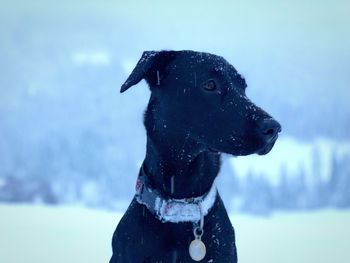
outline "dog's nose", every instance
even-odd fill
[[[281,132],[281,126],[276,120],[272,119],[266,119],[262,121],[261,121],[258,126],[258,131],[263,138],[267,141],[269,141],[275,139],[278,133]]]

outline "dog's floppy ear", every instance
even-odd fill
[[[159,81],[161,77],[161,72],[166,65],[175,55],[175,51],[145,51],[132,72],[125,82],[121,87],[121,93],[128,89],[132,86],[137,84],[143,79],[145,79],[151,88],[157,82],[159,86]]]

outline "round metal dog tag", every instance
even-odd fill
[[[197,238],[191,242],[189,248],[189,253],[191,257],[194,261],[200,261],[205,257],[206,253],[206,249],[205,244],[199,239],[201,238]]]

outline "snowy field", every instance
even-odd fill
[[[110,244],[112,234],[121,214],[97,210],[86,209],[79,206],[59,207],[50,207],[38,205],[12,205],[0,204],[0,263],[63,263],[75,263],[79,262],[96,263],[108,262],[111,253]],[[304,263],[321,262],[344,263],[350,262],[350,211],[336,211],[325,210],[316,212],[302,213],[279,213],[267,218],[232,214],[231,219],[236,229],[239,263],[284,263],[293,262]]]

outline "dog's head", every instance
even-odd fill
[[[246,155],[254,153],[265,154],[271,150],[281,130],[280,124],[264,111],[249,100],[245,94],[246,82],[233,66],[223,58],[212,54],[190,51],[150,51],[144,53],[133,71],[121,88],[121,93],[145,78],[151,90],[151,98],[145,116],[145,125],[149,136],[153,136],[152,139],[166,141],[171,137],[171,142],[181,143],[185,139],[194,142],[199,151],[211,151],[228,153],[234,155]]]

